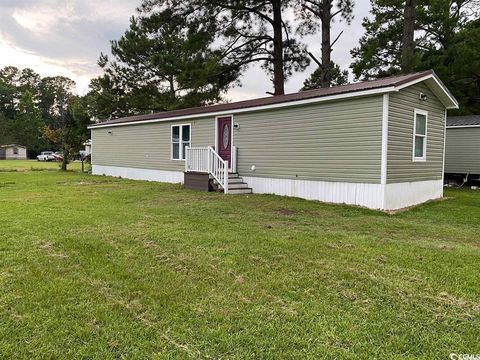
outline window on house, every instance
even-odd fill
[[[14,147],[13,149],[13,153],[14,155],[18,155],[19,152],[17,147]]]
[[[427,112],[419,110],[415,110],[414,121],[414,132],[413,161],[426,161],[427,136]]]
[[[176,125],[172,126],[171,135],[171,141],[172,145],[171,152],[173,160],[185,160],[186,147],[189,147],[191,142],[191,128],[190,123],[186,125]]]

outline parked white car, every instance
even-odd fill
[[[45,152],[41,152],[41,154],[37,156],[37,160],[40,161],[52,161],[56,160],[56,158],[53,151],[43,151]]]

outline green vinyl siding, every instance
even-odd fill
[[[382,129],[383,95],[372,95],[325,102],[234,114],[234,122],[240,126],[234,129],[233,142],[237,149],[237,170],[241,176],[358,183],[380,183],[381,175]],[[389,94],[389,114],[387,168],[387,183],[441,179],[443,162],[444,107],[424,84],[419,84]],[[175,171],[184,171],[184,161],[171,160],[171,124],[191,124],[191,147],[215,146],[215,115],[196,119],[116,126],[92,129],[93,165],[100,165]],[[426,162],[416,162],[412,161],[414,112],[415,108],[428,111]],[[420,91],[428,95],[428,101],[419,101]]]
[[[92,164],[97,165],[126,167],[173,171],[184,171],[185,163],[181,160],[171,160],[171,126],[179,124],[191,124],[191,147],[214,146],[214,138],[215,125],[213,117],[172,122],[161,122],[146,124],[127,125],[92,129]]]
[[[390,93],[389,98],[388,129],[387,176],[387,183],[407,182],[442,179],[445,118],[445,107],[429,89],[425,84],[421,83],[403,89],[396,93]],[[413,142],[414,112],[415,108],[428,112],[427,129],[427,140],[426,162],[413,162]],[[420,101],[420,91],[428,96],[426,101]]]
[[[472,127],[470,128],[447,128],[446,145],[445,168],[445,173],[480,174],[480,127]]]
[[[237,169],[240,175],[246,176],[344,182],[380,183],[381,157],[382,111],[382,95],[366,97],[352,98],[343,100],[271,110],[238,114],[234,116],[234,122],[241,126],[234,133],[234,143],[238,150]],[[255,171],[250,170],[255,164]]]

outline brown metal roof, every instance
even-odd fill
[[[192,108],[142,115],[131,116],[104,121],[90,126],[91,127],[140,121],[165,119],[183,116],[203,114],[219,112],[271,105],[335,95],[382,88],[401,85],[435,73],[431,70],[428,71],[389,77],[368,81],[349,84],[327,88],[323,88],[295,93],[243,101],[209,106]]]

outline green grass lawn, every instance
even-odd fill
[[[15,171],[19,172],[26,171],[53,170],[52,171],[60,169],[61,163],[59,162],[45,162],[34,160],[0,160],[0,172],[4,172]],[[72,161],[67,166],[67,170],[77,171],[81,170],[81,161]],[[85,172],[90,169],[90,165],[85,163],[84,168]]]
[[[184,190],[181,186],[98,177],[77,172],[33,171],[27,166],[23,172],[3,171],[0,177],[0,358],[103,359],[189,358],[240,359],[246,358],[379,359],[403,358],[447,359],[450,352],[480,354],[480,193],[468,190],[446,190],[447,200],[433,202],[393,215],[358,208],[266,195],[235,196]],[[0,169],[16,169],[17,163],[9,165],[3,160]]]

